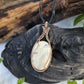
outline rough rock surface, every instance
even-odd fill
[[[51,29],[50,28],[49,36],[51,43],[53,52],[53,56],[52,61],[50,66],[47,70],[47,71],[41,73],[34,70],[33,69],[30,62],[31,56],[31,51],[33,46],[36,41],[37,38],[41,35],[42,31],[41,25],[38,25],[29,30],[27,32],[20,35],[12,40],[7,44],[5,49],[2,54],[2,56],[4,59],[3,63],[13,74],[19,78],[20,77],[24,77],[26,78],[26,82],[34,83],[45,82],[45,83],[52,82],[57,82],[65,80],[74,79],[83,79],[84,69],[84,64],[83,66],[84,60],[84,32],[82,28],[68,29],[62,29],[52,25],[49,25]],[[46,38],[42,39],[45,40],[45,39]]]

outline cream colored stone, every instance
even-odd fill
[[[39,41],[38,43],[36,42],[32,50],[31,57],[31,62],[32,66],[36,71],[41,72],[45,71],[49,66],[52,58],[52,51],[51,46],[47,43],[49,42],[43,41]]]

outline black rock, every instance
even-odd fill
[[[4,59],[3,63],[15,76],[19,78],[21,77],[25,77],[27,83],[32,83],[36,84],[40,82],[41,83],[58,82],[71,79],[83,79],[84,69],[84,37],[84,33],[82,28],[66,29],[59,28],[55,26],[51,25],[49,25],[50,27],[49,38],[51,42],[53,52],[53,56],[51,64],[48,69],[44,72],[37,72],[32,68],[30,60],[31,58],[31,51],[34,44],[41,34],[42,33],[42,29],[41,25],[36,25],[36,26],[27,31],[27,32],[20,35],[9,42],[8,43],[6,46],[5,50],[2,52],[2,56]],[[42,40],[46,40],[45,38]]]

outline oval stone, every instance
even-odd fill
[[[49,43],[45,41],[38,41],[40,42],[36,42],[32,50],[31,55],[31,62],[32,66],[34,69],[35,70],[38,72],[45,72],[43,71],[47,70],[48,66],[49,67],[52,57],[52,49],[50,44],[49,46]]]

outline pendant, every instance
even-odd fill
[[[34,70],[38,72],[43,72],[47,70],[51,62],[51,59],[52,59],[52,48],[51,47],[50,41],[48,37],[48,32],[49,32],[50,28],[48,27],[48,22],[45,22],[45,26],[42,26],[43,29],[43,32],[39,38],[34,45],[31,53],[31,64]],[[47,41],[40,41],[44,36],[46,36],[46,39]],[[47,42],[48,41],[48,42]]]

